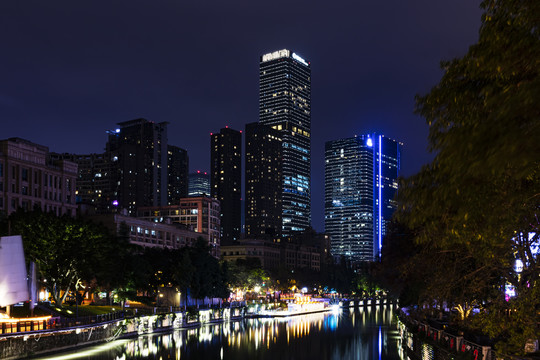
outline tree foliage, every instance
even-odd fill
[[[227,267],[229,274],[229,280],[231,288],[236,289],[242,289],[244,292],[252,289],[256,286],[261,286],[270,279],[267,272],[262,269],[261,263],[258,258],[248,258],[246,259],[238,259],[234,262],[229,263]],[[286,280],[275,285],[283,284],[285,286],[280,290],[285,290],[288,283]],[[286,277],[291,271],[283,271],[288,274],[283,276]]]
[[[26,260],[35,262],[44,285],[48,290],[57,304],[61,305],[70,291],[83,282],[90,283],[96,279],[96,274],[103,273],[103,267],[111,264],[118,263],[121,246],[117,246],[115,238],[102,226],[76,218],[65,215],[59,217],[52,213],[39,210],[27,211],[21,209],[11,214],[3,224],[2,233],[20,234],[22,237]]]
[[[138,260],[140,270],[137,283],[137,288],[145,291],[149,296],[155,297],[160,287],[178,287],[183,294],[188,294],[195,299],[203,299],[207,297],[215,297],[224,298],[229,296],[229,283],[228,276],[229,272],[226,266],[221,265],[217,259],[210,255],[210,249],[205,238],[199,237],[194,246],[171,250],[158,248],[149,248],[139,255]]]
[[[485,307],[485,321],[500,322],[496,317],[505,312],[512,312],[511,321],[514,331],[498,326],[486,326],[490,335],[499,340],[498,348],[508,352],[521,353],[526,340],[538,334],[538,314],[533,314],[533,321],[521,321],[519,302],[527,297],[529,308],[538,309],[540,299],[527,295],[539,287],[540,268],[531,251],[531,245],[538,244],[540,196],[540,29],[540,2],[533,0],[487,0],[482,3],[484,10],[478,42],[470,47],[465,57],[442,63],[444,76],[428,95],[417,97],[417,113],[425,118],[429,126],[429,143],[436,157],[417,174],[401,182],[397,219],[415,232],[415,240],[420,247],[421,259],[431,265],[432,272],[424,287],[433,298],[458,306],[477,302]],[[517,287],[518,299],[509,302],[503,301],[501,290],[507,282]],[[523,261],[523,271],[519,274],[513,269],[516,257]]]

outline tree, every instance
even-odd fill
[[[172,269],[172,276],[175,282],[179,287],[185,298],[185,306],[187,307],[188,290],[192,282],[193,277],[196,270],[194,268],[190,257],[189,248],[183,248],[175,252],[175,260]]]
[[[458,306],[474,300],[484,303],[487,310],[483,313],[493,326],[486,326],[490,335],[501,340],[497,346],[498,350],[522,354],[525,342],[537,335],[538,313],[531,322],[516,320],[525,318],[515,303],[522,300],[504,302],[500,291],[506,283],[512,283],[517,288],[518,298],[530,298],[529,308],[538,308],[540,300],[526,294],[537,291],[539,285],[540,267],[529,246],[538,242],[538,215],[540,200],[540,104],[538,100],[540,93],[540,2],[533,0],[487,0],[482,3],[484,11],[478,42],[471,47],[464,57],[441,64],[445,72],[440,82],[427,95],[417,98],[417,113],[425,117],[430,128],[429,135],[430,147],[436,158],[416,175],[402,181],[398,198],[399,206],[397,219],[416,231],[415,239],[427,260],[435,260],[436,274],[452,276],[454,281],[462,279],[459,287],[450,287],[435,276],[425,285],[434,296]],[[524,270],[518,275],[514,269],[514,262],[517,257],[524,262]],[[510,310],[513,321],[505,322],[495,317]],[[496,326],[494,322],[516,325],[517,332]]]
[[[94,288],[86,287],[86,290],[100,291],[104,291],[108,293],[115,291],[123,301],[136,293],[135,281],[137,269],[141,265],[137,263],[137,252],[140,251],[140,247],[130,243],[129,234],[129,228],[125,223],[121,223],[117,234],[110,234],[103,224],[97,224],[94,226],[105,234],[109,241],[97,245],[94,252],[98,255],[93,255],[93,259],[99,259],[99,265],[95,267],[85,267],[83,276],[87,284],[92,284]]]
[[[222,270],[217,259],[210,255],[210,248],[206,239],[199,237],[193,247],[189,248],[190,257],[194,270],[191,274],[191,280],[189,288],[194,298],[199,299],[203,299],[207,297],[212,297],[221,296],[223,293],[226,280],[223,275]]]
[[[390,295],[399,298],[400,306],[408,306],[420,303],[420,293],[425,275],[428,267],[424,266],[425,262],[420,260],[418,255],[420,250],[414,241],[415,237],[415,232],[399,222],[394,221],[389,223],[388,230],[383,243],[381,258],[381,262],[375,263],[373,272],[374,276],[384,289],[388,291]]]
[[[84,281],[90,281],[99,270],[101,265],[108,262],[107,257],[110,253],[104,251],[111,243],[111,235],[101,226],[65,215],[59,217],[52,213],[44,212],[39,209],[28,211],[20,209],[10,215],[2,227],[2,232],[7,235],[8,227],[12,234],[18,234],[22,236],[24,249],[27,260],[35,262],[46,287],[57,304],[61,306],[69,292]]]

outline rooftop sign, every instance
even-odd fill
[[[305,65],[306,66],[308,66],[308,63],[302,58],[295,53],[293,53],[292,57],[296,60]]]
[[[290,57],[290,51],[286,49],[282,49],[284,50],[281,50],[266,54],[262,56],[262,62],[265,62],[281,58],[286,57]]]

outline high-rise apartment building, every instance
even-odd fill
[[[375,260],[379,258],[387,223],[391,218],[396,206],[393,198],[397,190],[397,179],[400,166],[400,149],[402,144],[382,135],[370,134],[327,142],[325,146],[325,232],[331,236],[331,250],[333,256],[344,256],[355,262]]]
[[[188,196],[206,196],[210,195],[210,176],[207,172],[203,172],[199,170],[196,173],[189,174],[188,181],[189,184],[188,189]]]
[[[168,183],[167,162],[168,158],[167,135],[167,122],[155,123],[142,118],[119,123],[120,128],[110,131],[105,154],[111,163],[112,172],[111,177],[113,187],[112,192],[114,197],[113,201],[118,207],[127,209],[129,213],[133,214],[136,208],[142,206],[160,206],[167,205]]]
[[[126,208],[131,215],[138,206],[158,206],[170,204],[177,204],[180,199],[187,196],[189,158],[186,150],[176,146],[168,145],[166,122],[156,124],[143,118],[130,121],[119,123],[120,127],[112,131],[106,131],[109,135],[105,154],[71,154],[67,153],[59,154],[51,153],[51,159],[60,160],[67,160],[77,163],[78,167],[77,189],[77,203],[89,206],[90,213],[107,214]]]
[[[310,63],[305,60],[295,53],[285,49],[263,55],[260,59],[259,96],[259,123],[268,125],[279,131],[282,141],[282,235],[289,235],[295,232],[307,229],[311,222],[311,140],[311,80]]]
[[[281,132],[269,126],[258,123],[246,124],[245,133],[245,231],[247,237],[256,238],[279,238],[282,233],[282,149]]]
[[[239,240],[241,231],[241,175],[242,137],[241,131],[237,131],[227,127],[222,129],[217,133],[211,134],[211,196],[219,200],[221,205],[221,238],[222,242],[233,242]]]
[[[186,150],[176,146],[168,145],[167,148],[167,158],[168,180],[168,186],[167,203],[170,205],[177,204],[181,198],[187,197],[188,191],[188,182],[189,160],[188,154]]]

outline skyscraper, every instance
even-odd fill
[[[265,237],[276,238],[281,236],[282,230],[282,147],[281,132],[268,126],[257,123],[246,124],[245,135],[245,149],[246,154],[245,161],[245,197],[246,201],[245,208],[245,232],[247,237]]]
[[[201,172],[200,170],[194,173],[189,174],[188,181],[189,184],[188,189],[188,196],[209,196],[211,192],[210,191],[210,175],[206,172]]]
[[[331,249],[334,256],[345,256],[355,262],[377,260],[382,246],[382,240],[386,231],[386,224],[391,218],[396,206],[393,198],[397,189],[397,178],[400,166],[400,149],[402,144],[382,135],[371,134],[327,142],[325,146],[325,232],[331,236]]]
[[[241,144],[242,140],[241,132],[226,127],[221,129],[219,133],[211,134],[211,196],[219,200],[221,205],[221,241],[226,242],[236,241],[240,238],[241,226],[241,162],[242,148]]]
[[[176,146],[168,145],[167,150],[168,185],[168,204],[171,205],[178,204],[181,198],[185,198],[188,193],[188,180],[189,158],[186,150]]]
[[[114,184],[113,193],[117,198],[112,201],[121,208],[125,208],[132,214],[137,207],[144,206],[162,206],[167,205],[168,184],[167,163],[167,122],[157,123],[143,119],[136,119],[117,124],[121,127],[109,132],[109,137],[106,147],[106,155],[111,162],[111,169],[115,169],[111,173],[112,184]]]
[[[259,106],[259,122],[264,125],[268,125],[279,131],[282,141],[282,231],[283,235],[289,235],[296,231],[302,231],[309,227],[311,222],[311,178],[310,174],[311,166],[311,85],[310,64],[294,52],[284,49],[260,56]]]

